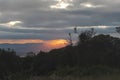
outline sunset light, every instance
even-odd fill
[[[60,47],[61,45],[61,47],[66,45],[67,43],[67,41],[62,39],[57,39],[59,40],[53,40],[46,42],[47,45],[51,47]]]
[[[65,47],[67,44],[68,46],[68,44],[67,40],[61,39],[57,39],[59,40],[54,40],[46,41],[43,46],[44,46],[44,49],[48,51],[52,49],[55,49]]]
[[[27,43],[34,44],[40,44],[40,45],[42,49],[39,49],[39,47],[37,47],[39,50],[48,51],[52,49],[55,49],[64,47],[69,44],[68,43],[65,39],[48,40],[34,39],[16,39],[18,40],[14,39],[8,39],[10,40],[6,39],[0,39],[0,44],[29,44]]]
[[[0,44],[21,44],[34,43],[43,43],[44,41],[45,40],[35,39],[16,39],[18,40],[14,39],[0,39]]]

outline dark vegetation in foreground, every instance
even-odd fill
[[[20,57],[16,55],[15,51],[8,49],[9,50],[0,49],[0,80],[18,80],[22,78],[24,78],[22,80],[31,76],[71,76],[71,75],[75,77],[80,76],[88,76],[93,75],[97,76],[104,75],[116,74],[120,74],[120,39],[118,38],[113,37],[109,35],[104,35],[102,34],[94,36],[90,33],[92,32],[86,31],[88,32],[84,32],[79,35],[79,40],[77,45],[76,46],[72,46],[70,45],[60,49],[51,50],[50,52],[40,52],[36,55],[29,55],[25,57]]]

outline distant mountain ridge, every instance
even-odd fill
[[[0,48],[8,49],[8,48],[12,49],[16,51],[17,55],[25,55],[25,53],[33,51],[34,52],[39,52],[42,48],[42,44],[41,43],[37,44],[39,43],[34,43],[20,44],[9,44],[5,43],[7,44],[0,44]]]

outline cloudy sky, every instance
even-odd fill
[[[78,27],[78,31],[80,31],[80,32],[86,29],[93,27],[95,28],[96,32],[110,34],[116,36],[120,35],[116,33],[114,28],[120,25],[120,0],[73,0],[0,0],[0,44],[3,44],[7,43],[12,44],[17,44],[36,43],[56,43],[52,41],[58,41],[61,45],[61,39],[63,43],[67,43],[64,40],[68,38],[68,34],[69,32],[71,33],[73,32],[73,28],[76,26]]]

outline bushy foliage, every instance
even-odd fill
[[[77,45],[75,46],[67,46],[63,48],[59,49],[52,50],[49,52],[40,52],[36,55],[23,57],[20,57],[15,54],[15,51],[8,49],[9,50],[0,49],[0,79],[4,80],[10,76],[14,76],[17,72],[18,76],[25,75],[22,73],[28,74],[34,76],[50,75],[54,73],[56,74],[63,75],[73,74],[78,75],[76,74],[83,75],[107,73],[105,74],[110,73],[111,69],[110,71],[109,68],[116,68],[120,69],[120,40],[119,38],[115,38],[109,35],[102,35],[104,34],[93,36],[90,34],[89,36],[87,31],[87,34],[86,32],[79,35],[84,37],[80,37],[80,40],[84,40],[81,42],[79,41]],[[99,67],[92,67],[98,65],[107,66],[107,68]],[[86,35],[83,35],[84,34]],[[12,78],[13,80],[13,77]]]
[[[7,76],[11,75],[13,73],[20,71],[20,64],[21,66],[20,62],[21,64],[20,57],[16,55],[14,51],[9,49],[8,50],[0,49],[0,79],[4,80],[5,78],[6,80]]]

